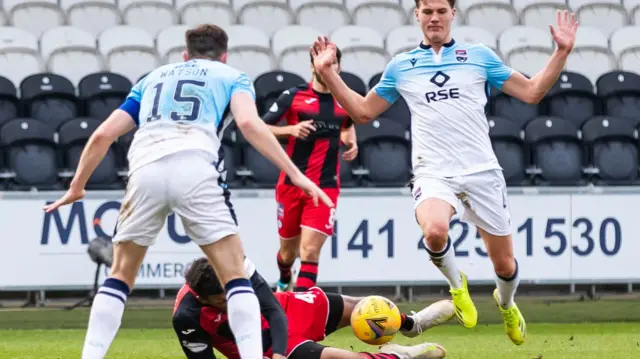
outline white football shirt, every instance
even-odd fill
[[[423,44],[411,51],[396,55],[387,66],[379,82],[374,89],[379,96],[390,103],[394,103],[400,95],[404,98],[411,112],[412,162],[414,176],[424,175],[450,177],[470,174],[492,169],[501,169],[492,148],[488,133],[489,127],[485,112],[485,107],[490,83],[499,90],[513,72],[490,48],[479,44],[459,44],[452,40],[441,48],[440,53],[435,53],[431,47]]]

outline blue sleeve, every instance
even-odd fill
[[[239,73],[241,74],[237,77],[232,86],[230,95],[232,96],[236,93],[243,92],[247,93],[252,96],[255,102],[256,97],[253,82],[249,79],[248,75],[244,73]]]
[[[137,126],[139,126],[139,116],[140,106],[142,95],[143,83],[146,77],[145,77],[133,86],[125,101],[119,108],[119,109],[124,111],[128,113],[133,119]]]
[[[513,73],[513,69],[504,64],[504,63],[498,56],[494,51],[487,47],[484,47],[483,56],[484,67],[486,70],[487,81],[492,84],[496,88],[501,90],[504,83],[511,75]]]
[[[396,88],[398,74],[397,63],[394,57],[387,66],[384,71],[379,82],[374,88],[375,93],[380,97],[392,105],[400,96]]]

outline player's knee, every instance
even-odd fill
[[[302,261],[317,262],[319,261],[321,246],[315,243],[302,243],[300,250],[300,257]]]
[[[425,224],[423,227],[423,232],[427,246],[434,251],[439,251],[444,249],[446,245],[448,238],[449,227],[448,223],[441,221],[436,221]]]
[[[499,258],[493,259],[494,269],[495,273],[499,276],[503,278],[508,278],[513,277],[516,271],[517,266],[516,265],[515,257],[508,255]]]
[[[281,246],[280,250],[279,251],[280,257],[284,263],[290,263],[294,262],[298,255],[299,249],[298,247],[286,246]]]

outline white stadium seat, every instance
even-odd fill
[[[452,27],[452,38],[461,43],[478,44],[483,44],[497,52],[498,52],[497,40],[496,36],[487,30],[481,28],[470,26],[461,26],[457,27]]]
[[[153,37],[146,30],[139,28],[125,25],[110,28],[101,33],[98,39],[98,47],[101,53],[104,57],[109,69],[114,73],[118,73],[126,77],[135,84],[142,74],[143,75],[156,68],[159,64],[159,60],[155,48]]]
[[[293,24],[293,12],[289,6],[287,0],[233,0],[234,11],[238,14],[239,23],[259,29],[268,37],[272,36],[275,31],[283,27]]]
[[[178,25],[167,28],[159,33],[156,39],[156,43],[157,51],[163,63],[171,63],[183,61],[182,52],[186,49],[185,40],[185,32],[191,27],[187,25]]]
[[[505,29],[518,23],[518,19],[516,11],[511,5],[510,0],[468,0],[457,6],[461,9],[465,17],[465,24],[472,26],[484,28],[497,36]]]
[[[397,0],[345,0],[345,5],[348,11],[351,13],[354,25],[372,28],[379,32],[381,36],[385,36],[389,31],[395,27],[401,26],[405,24],[407,20],[407,16],[405,11]]]
[[[640,26],[627,26],[629,27],[620,28],[612,34],[609,40],[611,52],[616,56],[619,69],[626,71],[634,72],[640,74]]]
[[[640,0],[624,0],[623,2],[624,6],[627,11],[628,15],[629,15],[630,23],[637,25],[640,25]]]
[[[499,48],[505,62],[511,67],[531,77],[538,73],[546,64],[554,49],[552,40],[550,34],[538,28],[522,26],[517,26],[507,29],[502,33],[499,39]]]
[[[398,27],[390,31],[386,37],[385,43],[386,45],[386,49],[389,55],[393,56],[397,54],[411,50],[419,46],[423,39],[423,34],[420,28],[415,25],[407,25],[400,27]]]
[[[212,23],[222,27],[223,28],[235,23],[236,15],[233,10],[232,5],[230,0],[176,0],[175,5],[180,15],[182,24],[192,25],[197,25],[207,23]]]
[[[605,36],[609,36],[614,30],[629,23],[627,11],[623,6],[621,0],[568,0],[568,4],[576,14],[581,26],[587,26],[597,28],[604,33]]]
[[[59,26],[63,24],[65,20],[64,14],[59,7],[57,0],[5,0],[0,2],[12,25],[27,31],[38,37],[45,31],[51,28]]]
[[[591,80],[594,85],[599,76],[616,68],[615,60],[608,48],[608,41],[604,34],[599,29],[585,26],[580,26],[577,33],[574,48],[568,58],[566,67],[569,71],[581,73]]]
[[[556,24],[556,11],[568,9],[566,0],[513,0],[513,6],[519,15],[520,23],[526,26],[540,28],[548,31],[549,24]]]
[[[37,38],[32,34],[22,29],[14,27],[0,27],[0,75],[10,80],[18,87],[23,79],[32,74],[42,72],[43,68],[40,58]]]
[[[350,15],[343,4],[342,0],[290,0],[289,3],[293,11],[297,24],[317,29],[326,35],[338,28],[349,24],[351,20]]]
[[[384,48],[384,41],[381,35],[377,31],[367,27],[353,26],[347,26],[336,30],[330,35],[331,40],[337,44],[342,51],[342,62],[341,69],[359,76],[366,84],[372,76],[382,71],[386,66],[389,60],[389,57]]]
[[[46,66],[49,71],[63,76],[70,80],[74,85],[78,85],[81,79],[88,74],[101,71],[103,67],[101,56],[97,52],[95,37],[90,33],[79,28],[68,26],[63,26],[47,30],[40,38],[40,48],[42,56],[46,63]]]
[[[256,28],[240,25],[234,25],[225,29],[229,37],[229,53],[227,63],[231,66],[245,72],[254,80],[257,76],[274,68],[274,63],[271,51],[269,38],[263,32]]]
[[[118,4],[123,15],[124,23],[133,26],[143,29],[148,32],[151,36],[155,37],[161,30],[178,23],[178,16],[173,5],[173,0],[119,0]]]
[[[277,60],[279,68],[298,75],[306,79],[310,79],[310,58],[309,49],[315,39],[323,33],[310,27],[293,25],[279,30],[273,35],[271,43],[273,52]]]
[[[82,29],[89,32],[96,38],[101,32],[110,27],[116,26],[121,23],[121,17],[117,5],[116,0],[60,0],[60,6],[67,15],[68,24]]]

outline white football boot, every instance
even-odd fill
[[[401,359],[444,359],[447,353],[444,347],[435,343],[423,343],[411,346],[404,346],[396,344],[386,344],[380,348],[380,353],[395,354]]]
[[[410,316],[414,321],[414,327],[410,330],[400,330],[403,335],[410,338],[413,338],[421,334],[425,331],[431,328],[444,323],[452,319],[455,315],[455,307],[452,300],[440,300],[432,304],[418,312],[413,312]]]

